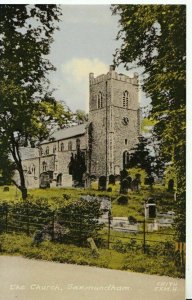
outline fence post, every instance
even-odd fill
[[[55,228],[55,211],[53,211],[52,220],[52,239],[54,242],[55,234],[54,235]]]
[[[27,199],[27,233],[28,237],[30,233],[29,230],[29,225],[30,227],[29,220],[29,203]]]
[[[143,249],[145,255],[146,249],[146,235],[145,224],[145,220],[144,218],[143,225]]]
[[[80,215],[79,228],[79,244],[81,247],[82,243],[82,214],[78,214],[78,218]]]
[[[111,218],[111,212],[109,209],[108,214],[108,250],[110,247],[110,232]]]
[[[8,205],[6,205],[5,210],[5,231],[7,234],[8,230]]]

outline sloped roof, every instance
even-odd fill
[[[39,150],[38,148],[22,147],[21,146],[20,151],[21,159],[23,160],[35,158],[39,156]]]
[[[48,143],[52,141],[56,141],[73,137],[85,134],[86,130],[86,124],[79,124],[81,125],[76,125],[71,127],[58,130],[54,132],[50,135],[49,139],[42,141],[41,144],[43,144]]]

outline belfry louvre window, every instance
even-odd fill
[[[123,94],[123,106],[124,108],[128,108],[129,102],[129,95],[128,91],[124,91]]]
[[[97,106],[98,108],[102,108],[103,106],[103,96],[101,92],[99,92],[98,95],[97,102]]]

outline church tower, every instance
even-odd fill
[[[117,175],[124,167],[126,168],[129,158],[130,151],[138,141],[138,137],[140,133],[140,115],[138,89],[138,75],[135,73],[133,78],[120,74],[115,71],[114,66],[110,66],[109,73],[95,77],[93,73],[89,73],[89,88],[90,92],[89,101],[89,173],[98,176],[104,175],[107,176],[111,174]]]

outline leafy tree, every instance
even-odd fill
[[[165,162],[171,161],[175,164],[178,186],[178,206],[180,207],[178,213],[178,225],[176,229],[180,240],[185,240],[185,233],[181,231],[185,227],[180,225],[185,223],[185,160],[185,112],[186,106],[185,102],[186,86],[186,9],[186,5],[113,5],[112,10],[113,14],[117,14],[121,17],[119,21],[121,28],[116,39],[122,39],[122,46],[116,51],[115,60],[117,64],[123,63],[127,69],[137,66],[143,70],[143,79],[142,86],[146,96],[151,98],[151,106],[150,117],[155,121],[154,130],[160,142],[160,146],[161,154]]]
[[[69,118],[69,113],[64,111],[62,105],[56,102],[52,96],[52,91],[49,90],[49,81],[45,78],[48,72],[55,69],[46,57],[49,53],[50,49],[50,45],[53,40],[53,34],[56,29],[60,14],[60,9],[55,5],[0,5],[0,35],[1,39],[0,48],[0,145],[0,154],[3,159],[0,163],[0,167],[3,173],[7,177],[12,177],[13,171],[18,170],[20,178],[20,185],[14,182],[21,191],[24,199],[27,195],[24,173],[23,172],[20,147],[29,145],[34,146],[35,140],[45,138],[48,134],[51,126],[54,122],[62,125]]]
[[[75,155],[71,154],[71,159],[69,165],[69,174],[71,174],[73,178],[73,180],[77,181],[77,185],[80,186],[84,185],[83,184],[83,175],[86,171],[86,166],[85,155],[78,147],[77,152]]]
[[[154,160],[155,159],[151,156],[150,151],[147,147],[148,145],[148,139],[142,136],[139,137],[139,143],[131,150],[133,151],[131,155],[130,154],[129,167],[130,168],[138,167],[143,169],[148,173],[146,174],[151,175],[152,171],[152,163]]]
[[[76,110],[75,116],[76,114],[76,120],[78,124],[82,124],[87,122],[88,120],[88,115],[85,111],[81,110]]]

